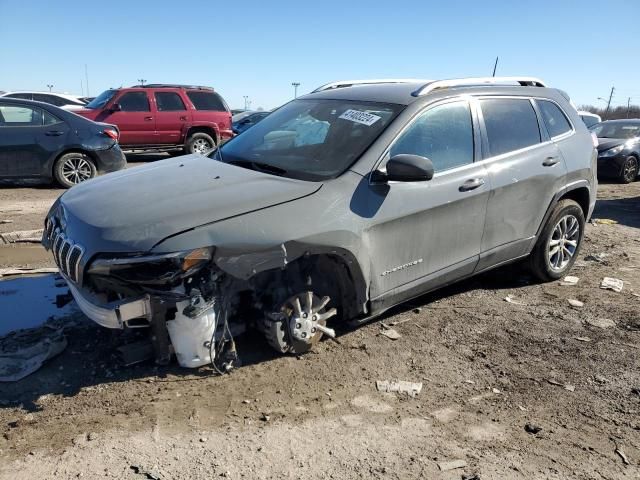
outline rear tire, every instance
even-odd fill
[[[624,184],[627,184],[635,181],[638,175],[639,169],[638,159],[633,156],[628,156],[623,164],[619,178],[619,181]]]
[[[54,176],[59,185],[65,188],[70,188],[84,181],[94,178],[97,174],[97,170],[93,161],[88,155],[77,152],[63,154],[56,162],[53,169]]]
[[[557,203],[546,223],[529,258],[529,267],[533,274],[544,283],[562,278],[572,267],[579,253],[584,233],[585,220],[582,209],[575,200],[565,199]]]
[[[209,135],[202,132],[198,132],[191,135],[187,140],[185,147],[187,153],[192,154],[198,154],[205,155],[215,148],[216,144],[213,138]]]

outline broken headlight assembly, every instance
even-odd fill
[[[192,250],[162,254],[148,255],[141,254],[122,257],[101,255],[90,264],[87,273],[92,275],[117,278],[129,283],[148,285],[163,285],[172,283],[194,274],[210,263],[213,257],[214,247],[205,247]]]

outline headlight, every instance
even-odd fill
[[[104,257],[98,258],[91,263],[88,270],[88,275],[113,276],[132,283],[149,284],[164,284],[172,282],[195,272],[210,262],[213,257],[213,248],[206,247],[180,252],[175,252],[166,254],[119,257]]]
[[[625,146],[625,144],[623,144],[609,149],[603,152],[598,156],[602,157],[612,157],[617,155],[624,150]]]

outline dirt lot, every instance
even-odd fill
[[[612,219],[619,223],[589,225],[581,255],[572,273],[580,278],[577,285],[537,284],[518,267],[503,268],[421,298],[357,330],[343,330],[338,343],[323,341],[314,352],[298,358],[273,356],[258,335],[241,339],[237,346],[244,365],[225,377],[214,376],[208,367],[197,371],[142,365],[118,368],[112,350],[123,341],[121,334],[83,323],[68,332],[69,348],[40,371],[17,384],[0,384],[0,479],[66,478],[185,479],[226,477],[230,478],[551,479],[619,479],[640,477],[640,341],[640,182],[630,185],[602,184],[596,218]],[[375,381],[389,379],[423,382],[423,390],[416,399],[376,392]],[[0,191],[0,209],[10,201],[45,198],[48,190],[18,189]],[[598,288],[604,276],[621,278],[625,283],[621,294]],[[27,228],[41,224],[41,214],[26,211],[19,222]],[[382,324],[393,324],[402,337],[393,341],[381,335]],[[464,459],[463,467],[441,472],[439,463]],[[567,300],[580,300],[585,306],[573,308]]]

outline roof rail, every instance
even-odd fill
[[[425,83],[430,82],[430,80],[420,79],[371,79],[367,80],[346,80],[328,83],[319,87],[310,93],[313,93],[340,88],[350,87],[356,85],[369,85],[378,84],[401,83],[418,83],[420,82]]]
[[[208,90],[215,90],[211,87],[205,86],[190,85],[176,84],[164,84],[156,83],[154,84],[147,84],[135,85],[129,88],[185,88],[189,89]]]
[[[467,78],[453,79],[433,81],[424,85],[411,94],[416,97],[424,95],[438,89],[465,86],[481,86],[487,84],[517,84],[521,86],[525,86],[546,87],[546,84],[540,79],[533,77],[476,77],[474,78]]]

